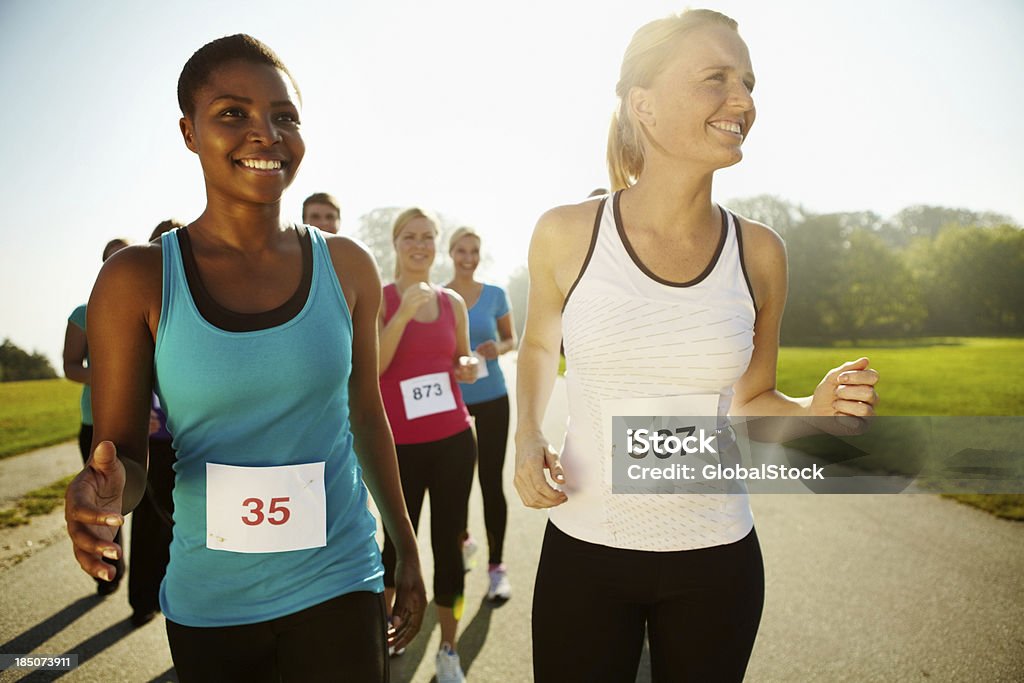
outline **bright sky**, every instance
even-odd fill
[[[493,260],[489,277],[501,283],[522,263],[535,219],[550,206],[581,200],[592,188],[607,185],[603,151],[622,52],[636,27],[685,7],[661,0],[479,2],[282,2],[213,3],[196,0],[168,3],[5,0],[0,4],[0,80],[7,103],[0,110],[7,169],[0,191],[3,223],[0,233],[0,336],[50,356],[58,370],[67,315],[88,297],[106,240],[119,235],[141,241],[165,217],[193,220],[205,205],[199,161],[180,142],[175,90],[180,68],[195,49],[221,35],[247,31],[271,45],[291,69],[303,90],[306,160],[285,200],[286,213],[298,220],[303,197],[317,190],[330,191],[343,203],[343,230],[354,230],[359,216],[379,206],[420,204],[477,227]],[[1024,145],[1014,123],[1024,110],[1024,4],[1017,0],[869,0],[837,2],[724,0],[712,6],[738,19],[757,74],[758,121],[745,145],[745,161],[716,176],[718,200],[772,193],[818,212],[869,210],[888,216],[911,204],[930,204],[1002,212],[1024,223]]]

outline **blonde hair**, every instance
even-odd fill
[[[649,87],[654,79],[665,67],[673,55],[678,40],[690,30],[710,23],[724,25],[734,30],[738,28],[737,22],[729,17],[713,10],[691,9],[644,25],[635,32],[625,52],[616,89],[618,105],[611,119],[607,149],[607,161],[612,192],[634,185],[644,168],[644,151],[642,136],[647,134],[646,129],[630,117],[629,94],[633,87]]]
[[[479,243],[483,243],[478,233],[472,227],[464,226],[465,227],[460,227],[453,232],[449,239],[448,247],[449,255],[457,242],[464,237],[470,236],[475,238]]]
[[[431,222],[436,237],[439,234],[438,221],[431,213],[426,210],[419,207],[411,207],[401,212],[396,218],[393,224],[392,233],[392,240],[393,246],[396,246],[397,238],[404,227],[412,220],[418,218],[424,218]],[[394,277],[397,281],[400,275],[400,261],[396,256],[395,265]]]

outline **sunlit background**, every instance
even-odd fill
[[[285,201],[285,214],[299,220],[302,198],[315,191],[330,191],[342,202],[343,232],[354,232],[361,216],[378,207],[421,204],[478,229],[491,259],[485,278],[501,283],[524,262],[533,222],[549,206],[579,200],[606,183],[604,146],[619,64],[629,37],[640,24],[684,8],[682,4],[650,0],[623,2],[336,2],[158,3],[0,1],[0,77],[5,101],[0,111],[6,169],[0,193],[3,221],[0,231],[0,336],[49,356],[58,369],[67,314],[88,297],[106,240],[119,235],[141,241],[165,217],[193,220],[205,206],[200,164],[180,141],[175,90],[179,69],[197,47],[226,33],[249,32],[271,45],[291,68],[303,92],[307,159]],[[1018,0],[789,2],[722,1],[713,6],[738,20],[756,71],[758,117],[740,165],[719,173],[714,194],[721,201],[770,193],[818,212],[871,210],[885,217],[911,205],[928,204],[997,212],[1024,223],[1024,150],[1016,120],[1024,109],[1024,4]]]

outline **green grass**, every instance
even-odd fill
[[[10,509],[0,510],[0,528],[16,527],[30,522],[30,517],[45,515],[63,504],[65,491],[68,485],[75,475],[70,475],[47,486],[29,492],[17,500],[14,507]]]
[[[879,415],[954,415],[987,416],[1024,415],[1024,339],[990,338],[943,338],[893,341],[847,347],[798,347],[780,349],[777,387],[793,397],[810,394],[826,370],[861,356],[868,356],[872,366],[882,374],[878,389],[881,399],[878,410]],[[1024,494],[943,494],[949,498],[983,509],[997,516],[1014,520],[1024,520]]]
[[[66,441],[76,436],[80,427],[79,401],[82,386],[64,379],[0,383],[0,459],[29,450]]]
[[[1024,339],[984,338],[947,338],[918,340],[851,347],[815,348],[801,347],[780,349],[778,388],[785,393],[796,396],[809,395],[826,370],[863,355],[871,359],[871,366],[881,373],[879,415],[1024,415]]]
[[[992,494],[944,494],[943,496],[984,510],[998,517],[1016,521],[1024,521],[1024,495]]]

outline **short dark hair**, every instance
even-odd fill
[[[102,259],[104,262],[120,249],[129,246],[131,243],[127,238],[114,238],[105,244],[102,254]]]
[[[160,222],[153,230],[149,237],[149,241],[154,241],[165,233],[177,228],[185,227],[185,224],[177,219],[172,218]]]
[[[318,192],[311,195],[304,200],[302,207],[302,218],[305,220],[308,205],[317,203],[329,205],[335,209],[340,214],[340,206],[337,200],[331,195],[325,192]]]
[[[195,52],[184,65],[178,80],[177,91],[178,104],[184,117],[194,115],[196,93],[205,84],[214,70],[229,62],[242,61],[265,65],[282,70],[288,77],[298,94],[300,90],[295,80],[285,65],[271,48],[257,39],[247,34],[237,34],[216,39],[208,43]]]

